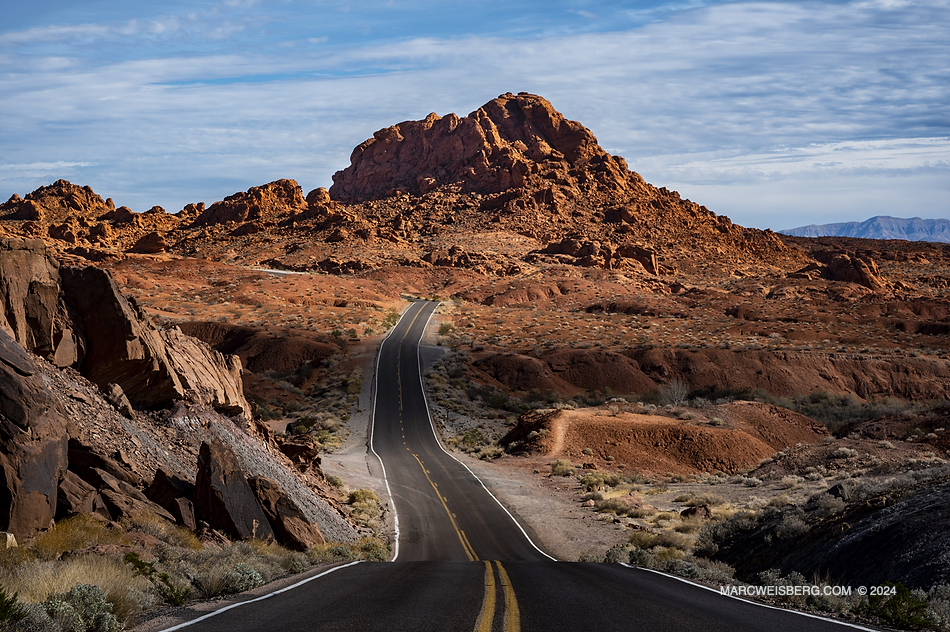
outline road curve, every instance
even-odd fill
[[[603,630],[666,632],[841,632],[864,628],[734,599],[672,577],[622,565],[554,562],[532,543],[522,529],[464,466],[443,451],[434,434],[422,389],[417,345],[438,303],[420,301],[412,304],[379,349],[372,447],[383,463],[399,522],[398,553],[394,563],[352,563],[324,571],[289,588],[204,615],[186,608],[177,615],[178,623],[163,631],[214,632],[391,632],[395,631],[486,632],[543,632]]]
[[[539,550],[527,536],[522,528],[490,494],[470,471],[444,451],[436,438],[430,418],[420,376],[418,345],[438,302],[420,301],[412,304],[383,344],[379,352],[371,447],[383,462],[399,524],[397,561],[549,560],[554,559]]]

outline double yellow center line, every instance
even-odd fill
[[[492,632],[496,606],[496,589],[495,576],[491,561],[484,561],[485,567],[485,593],[482,608],[473,632]],[[499,583],[503,591],[505,608],[505,632],[520,632],[520,613],[514,591],[507,573],[499,560],[494,562],[499,574]]]
[[[437,485],[431,478],[423,463],[417,454],[412,453],[415,458],[429,483],[432,487],[446,512],[467,556],[470,561],[478,561],[479,559],[467,539],[464,533],[458,526],[452,513],[447,506],[446,499],[439,490]]]
[[[486,570],[485,579],[485,593],[482,607],[474,632],[491,632],[495,615],[496,605],[496,589],[495,576],[491,561],[483,561]],[[520,632],[520,612],[515,594],[508,575],[500,561],[494,561],[499,577],[499,585],[503,591],[505,607],[505,631],[510,632]],[[432,487],[444,508],[466,554],[470,561],[480,561],[464,532],[458,526],[455,519],[437,485],[431,478],[423,463],[417,454],[413,454],[428,481]]]

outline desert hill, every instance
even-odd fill
[[[100,197],[89,189],[61,181],[0,205],[7,234],[48,239],[59,251],[97,260],[124,252],[154,253],[163,252],[255,265],[280,264],[295,269],[352,272],[389,265],[462,267],[493,274],[515,274],[551,261],[656,274],[667,273],[699,252],[721,269],[752,264],[787,267],[803,266],[804,257],[770,232],[742,228],[671,191],[648,184],[619,157],[608,155],[585,126],[565,118],[539,95],[505,93],[465,117],[431,115],[422,121],[408,121],[379,131],[354,150],[349,167],[335,174],[331,190],[317,189],[305,196],[294,180],[281,180],[240,192],[209,206],[193,203],[172,216],[157,206],[139,215]],[[510,252],[472,251],[467,235],[493,232],[498,243],[516,244]]]

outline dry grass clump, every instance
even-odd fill
[[[685,503],[686,505],[691,507],[696,506],[707,505],[711,507],[722,505],[726,502],[721,495],[713,493],[703,493],[689,498]]]
[[[153,513],[148,511],[141,511],[133,514],[131,519],[123,525],[129,530],[134,530],[151,535],[172,546],[194,550],[200,550],[202,545],[197,536],[190,530],[185,527],[173,524]]]
[[[211,598],[244,591],[285,575],[303,572],[315,564],[351,560],[387,560],[390,554],[388,547],[376,538],[366,538],[354,543],[320,545],[305,553],[295,552],[272,542],[252,540],[221,546],[203,546],[192,533],[147,512],[133,515],[122,527],[152,535],[162,541],[147,555],[114,553],[98,554],[80,552],[94,546],[107,544],[130,545],[132,540],[123,531],[92,516],[81,515],[62,521],[49,531],[39,535],[31,545],[0,551],[0,584],[12,594],[16,593],[28,616],[14,629],[35,632],[61,632],[77,629],[70,618],[82,609],[81,600],[94,597],[102,602],[101,620],[129,627],[133,626],[142,612],[160,603],[179,605],[190,598]],[[356,490],[350,495],[353,503],[365,511],[379,502],[370,490]]]
[[[551,468],[551,475],[554,476],[564,476],[562,477],[573,476],[576,472],[576,470],[569,460],[559,459],[550,464]]]
[[[64,552],[101,545],[112,544],[129,544],[128,540],[123,533],[107,526],[106,522],[99,517],[86,514],[82,514],[60,521],[51,529],[38,535],[33,542],[30,548],[41,560],[54,560],[59,558]]]
[[[381,525],[379,520],[382,515],[382,509],[377,496],[372,490],[366,489],[358,489],[350,492],[348,496],[348,502],[352,509],[349,516],[351,520],[361,526],[371,529],[374,533],[379,531]]]
[[[152,594],[150,583],[142,577],[136,577],[132,568],[117,558],[95,555],[78,555],[59,561],[37,560],[0,570],[0,581],[10,593],[17,593],[21,602],[40,604],[47,600],[51,595],[67,593],[78,584],[91,584],[101,587],[108,603],[112,604],[112,613],[120,623],[131,625],[143,611],[156,603],[156,597]]]
[[[328,543],[312,547],[306,554],[310,561],[314,564],[361,560],[372,561],[385,561],[389,559],[390,553],[389,547],[377,538],[366,536],[354,543]]]

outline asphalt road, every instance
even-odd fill
[[[772,631],[793,632],[842,632],[852,626],[752,604],[660,574],[618,565],[558,562],[547,556],[465,467],[442,450],[430,422],[420,377],[418,343],[437,303],[419,301],[411,306],[380,348],[371,446],[383,463],[399,523],[395,562],[350,564],[334,568],[294,588],[170,628],[201,632],[427,631],[530,632],[613,630],[732,632]]]

